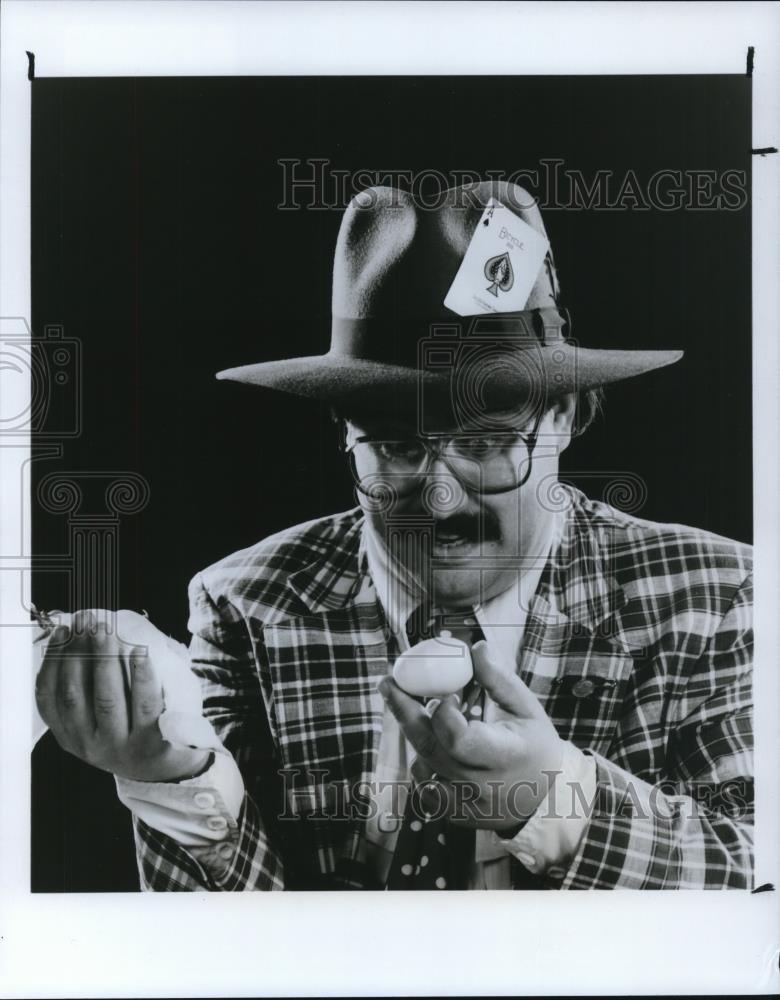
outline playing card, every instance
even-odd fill
[[[483,213],[458,271],[444,301],[445,306],[459,315],[473,315],[489,312],[512,312],[524,309],[549,247],[548,240],[498,201],[491,198]]]

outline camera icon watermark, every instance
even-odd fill
[[[7,437],[33,435],[37,442],[79,437],[83,429],[82,366],[82,346],[79,339],[65,336],[63,328],[58,325],[46,326],[42,337],[34,337],[25,319],[20,317],[0,318],[0,368],[3,374],[4,390],[0,397],[0,436]]]
[[[456,429],[462,433],[482,434],[531,425],[545,411],[556,394],[574,390],[577,384],[577,344],[568,336],[569,320],[562,310],[534,310],[513,315],[487,314],[458,322],[431,325],[429,335],[418,341],[418,429],[420,433],[435,433],[444,407]]]

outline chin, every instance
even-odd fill
[[[441,567],[434,563],[433,572],[433,593],[436,604],[451,608],[472,607],[499,593],[511,583],[511,579],[502,584],[498,579],[489,579],[484,571],[466,566]]]

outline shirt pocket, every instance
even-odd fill
[[[603,753],[613,740],[621,715],[622,707],[633,664],[632,658],[619,650],[597,651],[571,658],[563,658],[557,673],[550,680],[545,708],[561,737],[581,748]]]

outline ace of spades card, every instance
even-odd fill
[[[549,240],[492,197],[480,219],[457,273],[444,301],[444,306],[462,316],[491,312],[516,312],[524,309],[549,248]]]

